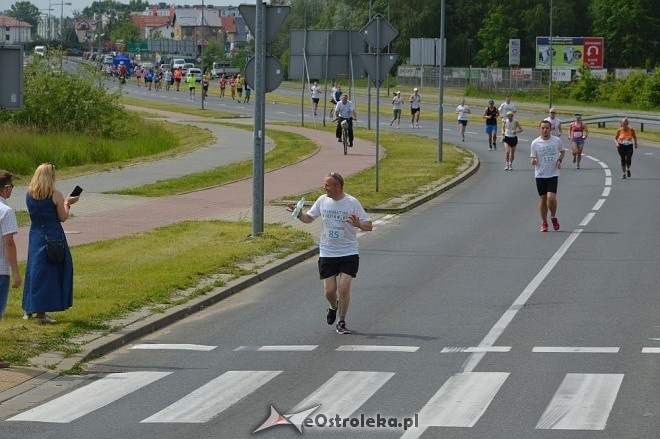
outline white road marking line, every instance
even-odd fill
[[[624,376],[623,374],[567,374],[535,428],[540,429],[567,430],[604,430],[611,410],[617,395]]]
[[[607,177],[611,177],[612,173],[611,175],[611,171],[609,168],[604,170],[606,178]]]
[[[68,423],[107,405],[160,379],[171,374],[171,372],[129,372],[110,374],[102,378],[63,396],[55,399],[8,419],[10,421],[26,421],[60,423]]]
[[[359,351],[368,352],[415,352],[420,348],[416,346],[404,346],[364,345],[342,345],[335,350],[338,351],[351,351],[355,352]]]
[[[229,371],[190,393],[181,399],[157,413],[141,421],[141,423],[202,423],[206,422],[256,390],[281,373],[283,371]]]
[[[611,186],[612,184],[612,178],[610,177],[606,177],[605,182],[605,186]]]
[[[317,412],[331,417],[338,415],[342,418],[348,417],[353,413],[390,379],[395,374],[390,372],[348,371],[340,371],[297,405],[289,412],[294,413],[316,405],[321,404]]]
[[[539,286],[560,260],[580,234],[583,229],[575,229],[568,237],[561,246],[532,280],[509,308],[496,323],[478,346],[479,347],[490,347],[494,346],[497,340],[505,330],[518,312],[526,303]],[[472,372],[476,367],[486,353],[475,353],[470,356],[464,365],[464,372]]]
[[[317,348],[319,346],[317,345],[266,345],[258,348],[257,351],[311,351]]]
[[[642,349],[642,353],[651,353],[660,354],[660,348],[656,347],[646,347]]]
[[[441,353],[481,353],[492,352],[499,353],[508,352],[511,350],[511,346],[500,346],[480,347],[446,347],[441,350]]]
[[[611,191],[611,187],[605,187],[601,196],[605,197],[609,196],[609,195]]]
[[[538,353],[618,353],[620,349],[619,347],[551,347],[553,346],[546,347],[543,346],[539,347],[534,347],[531,352]]]
[[[233,350],[236,351],[267,351],[271,352],[276,351],[311,351],[317,348],[319,345],[268,345],[264,346],[241,346]]]
[[[497,393],[508,377],[510,373],[494,372],[472,372],[470,373],[459,373],[450,378],[421,410],[418,417],[421,425],[417,428],[407,431],[401,438],[419,437],[428,426],[452,427],[473,427],[486,410]]]
[[[606,200],[604,198],[600,198],[602,199],[599,199],[592,209],[594,211],[598,211],[603,205]]]
[[[591,220],[592,220],[595,215],[595,212],[589,212],[584,218],[578,225],[578,226],[583,227],[587,226]]]
[[[200,345],[192,344],[139,344],[130,348],[131,350],[135,349],[140,350],[181,350],[204,351],[210,351],[216,348],[217,346]]]

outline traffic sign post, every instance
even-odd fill
[[[253,5],[243,4],[239,6],[239,11],[245,20],[246,24],[255,37],[255,56],[249,61],[250,67],[246,66],[246,79],[253,81],[251,85],[255,95],[254,132],[253,191],[253,214],[252,235],[257,236],[263,234],[264,222],[264,166],[265,144],[265,93],[274,89],[281,83],[282,69],[278,59],[272,56],[269,62],[266,56],[266,44],[272,42],[282,24],[290,12],[290,6],[282,6],[266,5],[259,0]]]
[[[377,193],[379,189],[379,127],[380,113],[379,109],[380,97],[380,85],[396,62],[397,58],[397,54],[381,54],[381,50],[385,47],[398,35],[398,31],[383,17],[377,13],[360,31],[364,40],[376,49],[376,54],[360,54],[359,56],[370,78],[376,84],[376,159],[375,168],[376,172],[375,183],[375,189]],[[370,113],[368,117],[370,120]]]

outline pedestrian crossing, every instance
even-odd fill
[[[5,422],[71,423],[95,412],[100,412],[112,404],[122,404],[122,398],[144,389],[158,396],[152,405],[154,413],[139,421],[140,424],[180,424],[207,423],[234,405],[244,400],[253,405],[280,405],[288,399],[285,394],[279,401],[272,401],[268,395],[260,393],[266,385],[281,377],[288,381],[287,372],[280,370],[233,370],[224,372],[167,406],[162,408],[161,400],[169,402],[170,387],[157,382],[177,372],[143,371],[112,373],[76,389],[69,393],[11,417]],[[400,430],[402,438],[420,437],[428,427],[469,428],[476,427],[491,405],[497,402],[512,374],[505,372],[464,372],[450,376],[425,404],[417,407],[401,407],[402,417],[414,414],[419,423],[406,431]],[[543,412],[539,411],[537,424],[529,426],[538,430],[604,430],[607,426],[608,418],[623,383],[624,374],[567,373]],[[396,375],[404,373],[387,371],[343,370],[318,383],[304,382],[300,386],[308,386],[311,392],[292,408],[281,407],[288,413],[298,413],[319,405],[312,416],[321,414],[329,418],[345,418],[365,415],[359,411],[367,402],[385,389]],[[529,389],[530,394],[537,394],[536,389]],[[367,407],[378,406],[372,401]],[[261,420],[253,420],[255,425]]]

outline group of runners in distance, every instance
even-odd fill
[[[134,73],[138,87],[144,86],[151,90],[160,91],[163,83],[167,92],[172,87],[178,92],[181,88],[181,82],[188,90],[192,100],[196,99],[197,78],[191,73],[186,75],[182,68],[163,69],[160,67],[150,68],[135,66]],[[251,96],[251,89],[249,85],[240,74],[236,74],[229,76],[222,74],[218,79],[219,97],[224,99],[226,90],[228,87],[230,94],[232,100],[236,100],[240,103],[249,103]],[[211,76],[206,69],[201,77],[201,88],[205,98],[209,97],[209,91],[212,80]]]

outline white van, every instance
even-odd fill
[[[185,60],[186,59],[180,59],[176,58],[172,60],[172,67],[173,69],[184,68]]]
[[[35,46],[34,49],[34,54],[37,55],[41,56],[45,56],[46,50],[46,46]]]

